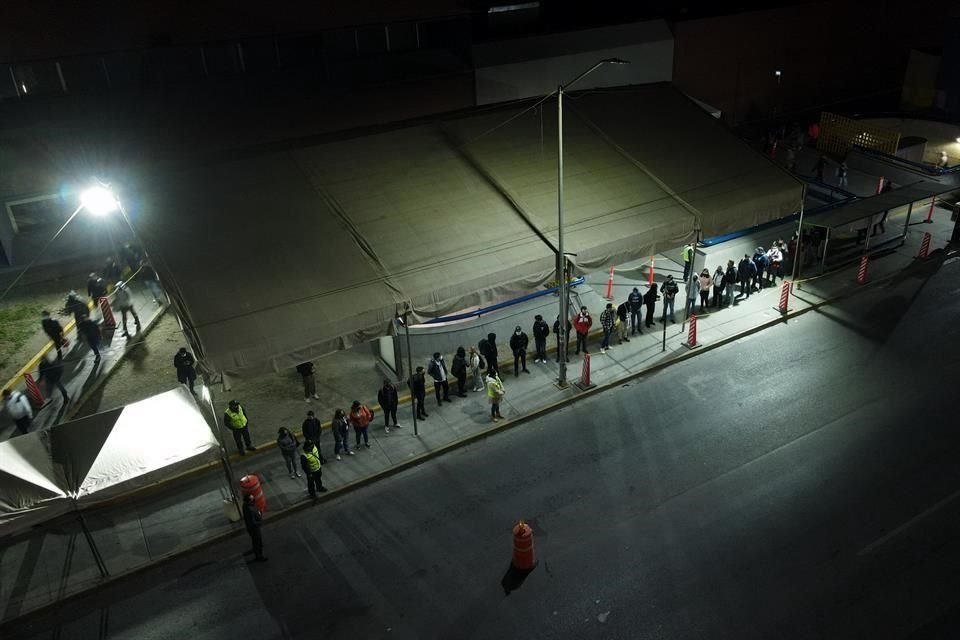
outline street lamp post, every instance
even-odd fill
[[[558,255],[557,278],[559,282],[559,320],[558,325],[560,344],[558,352],[559,373],[557,385],[562,388],[567,387],[567,376],[566,372],[567,358],[566,350],[568,339],[566,326],[568,318],[568,300],[566,262],[566,254],[564,250],[564,214],[563,203],[564,181],[563,158],[564,154],[563,145],[563,95],[564,91],[600,67],[606,64],[628,64],[628,61],[617,58],[609,58],[597,62],[565,85],[559,85],[557,90],[558,120],[558,238],[557,249]]]

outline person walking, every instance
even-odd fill
[[[47,396],[51,395],[54,388],[59,389],[65,405],[69,400],[69,396],[67,391],[62,382],[62,378],[64,371],[62,358],[58,355],[57,360],[51,360],[45,356],[40,358],[39,367],[39,376],[36,383],[44,381],[46,386]]]
[[[335,411],[332,421],[332,430],[335,442],[335,448],[334,453],[337,460],[342,460],[340,453],[341,450],[348,455],[354,455],[354,452],[350,450],[348,437],[349,425],[349,421],[344,411],[338,408]]]
[[[83,337],[90,347],[95,356],[94,360],[95,364],[101,362],[101,355],[99,349],[102,338],[99,326],[86,315],[83,315],[76,326],[78,334]]]
[[[546,341],[550,331],[550,327],[540,314],[536,314],[532,330],[535,342],[535,363],[546,364]]]
[[[470,347],[468,360],[471,371],[473,386],[473,391],[476,392],[483,390],[482,363],[482,359],[480,355],[474,347]]]
[[[47,310],[41,312],[41,325],[44,332],[54,344],[58,358],[62,358],[62,348],[67,345],[64,335],[64,330],[59,321],[53,318]]]
[[[318,491],[322,493],[327,491],[322,482],[322,466],[323,460],[315,443],[309,440],[305,440],[300,458],[300,464],[306,477],[307,489],[311,499],[316,499]]]
[[[416,416],[419,420],[427,418],[429,414],[425,411],[425,396],[426,392],[424,368],[418,365],[415,372],[408,382],[416,409]]]
[[[193,394],[196,377],[195,362],[194,355],[185,348],[187,347],[181,347],[175,356],[173,363],[177,373],[177,379],[180,384],[188,384],[191,392]]]
[[[712,278],[708,269],[704,268],[699,277],[700,312],[701,313],[706,313],[709,301],[710,290],[712,286]]]
[[[618,306],[616,310],[616,316],[615,327],[618,339],[618,344],[622,344],[624,341],[629,342],[629,337],[627,337],[627,320],[629,304],[629,300],[626,300]]]
[[[489,333],[485,339],[481,339],[477,346],[480,354],[483,358],[488,369],[492,369],[499,372],[498,359],[498,348],[496,342],[496,333]]]
[[[565,355],[566,361],[569,361],[569,337],[572,330],[572,323],[568,318],[566,321],[566,331],[561,336],[561,328],[559,314],[556,317],[553,327],[553,331],[556,339],[556,359],[559,363],[561,348],[561,340],[563,343],[563,351]]]
[[[600,324],[603,332],[603,336],[600,348],[601,354],[605,354],[606,350],[610,348],[609,342],[611,334],[613,333],[616,315],[612,303],[607,303],[604,310],[600,316]]]
[[[88,297],[94,301],[94,304],[99,304],[99,299],[107,295],[107,284],[96,272],[90,272],[87,287]]]
[[[439,352],[435,352],[432,359],[428,365],[427,373],[432,377],[438,406],[442,406],[442,401],[452,402],[449,396],[449,385],[446,366],[443,360],[443,356]]]
[[[631,323],[631,334],[642,333],[641,320],[643,305],[643,297],[639,292],[638,288],[634,287],[628,297],[628,301]]]
[[[644,295],[644,302],[646,307],[645,326],[648,328],[653,327],[655,323],[654,317],[655,303],[659,298],[658,293],[658,287],[656,283],[652,283]]]
[[[586,307],[582,305],[580,311],[574,319],[573,326],[576,332],[576,354],[580,354],[581,348],[585,354],[589,353],[587,341],[589,331],[592,326],[593,320]]]
[[[719,309],[722,307],[722,300],[724,285],[725,272],[721,264],[718,266],[713,276],[713,281],[714,293],[713,306]]]
[[[505,394],[505,390],[496,370],[489,370],[487,376],[486,385],[488,398],[491,405],[491,417],[493,422],[497,422],[503,418],[500,411],[500,404]]]
[[[129,338],[127,318],[128,313],[133,317],[137,333],[141,333],[141,322],[134,308],[131,294],[125,282],[119,280],[116,285],[115,294],[115,305],[120,312],[122,320],[123,336]]]
[[[529,342],[529,338],[520,326],[516,326],[514,332],[509,341],[509,345],[513,354],[515,377],[519,375],[520,370],[526,373],[530,373],[526,366],[526,354]]]
[[[728,260],[727,268],[725,273],[724,284],[726,295],[726,302],[727,306],[732,306],[734,303],[735,286],[737,281],[737,271],[733,260]]]
[[[249,418],[245,410],[236,399],[232,399],[229,403],[223,417],[224,424],[231,432],[240,455],[246,455],[246,451],[255,451],[256,447],[252,446],[249,430]]]
[[[661,288],[661,292],[665,311],[665,317],[669,318],[670,322],[675,323],[675,300],[676,296],[679,292],[679,287],[671,274],[667,276]]]
[[[320,422],[316,417],[312,410],[307,412],[307,416],[302,423],[301,429],[304,440],[313,441],[311,442],[319,443],[322,431],[322,426]]]
[[[307,361],[296,366],[296,370],[300,374],[302,381],[305,402],[310,403],[312,399],[320,399],[316,391],[315,366],[312,361]]]
[[[848,187],[848,168],[845,161],[841,162],[836,171],[838,179],[838,187]]]
[[[398,389],[388,379],[384,379],[383,385],[378,391],[378,402],[384,413],[384,426],[386,434],[390,432],[390,422],[392,418],[394,428],[400,428],[397,421],[397,410],[399,402]]]
[[[299,447],[299,442],[295,435],[285,427],[280,427],[278,431],[277,445],[284,459],[290,478],[293,479],[302,477],[297,467],[297,458],[296,454]],[[310,442],[309,438],[304,437],[306,441]]]
[[[367,406],[362,404],[358,401],[354,401],[351,407],[351,411],[349,417],[350,424],[354,430],[355,436],[355,448],[359,449],[362,438],[364,448],[370,449],[368,438],[368,429],[370,422],[374,419],[374,414]]]
[[[694,248],[694,243],[690,242],[682,249],[683,269],[683,278],[684,282],[687,282],[690,274],[692,263]]]
[[[256,506],[253,495],[249,494],[244,497],[242,513],[246,529],[251,539],[252,549],[246,553],[255,555],[255,561],[262,562],[268,561],[263,554],[263,544],[261,532],[262,520],[262,514]]]
[[[89,315],[89,308],[87,302],[79,297],[76,291],[72,290],[68,292],[64,308],[64,312],[73,315],[75,323],[79,323],[83,316]]]
[[[32,423],[33,417],[33,410],[31,404],[24,394],[16,390],[4,389],[2,394],[5,410],[21,434],[27,434]]]

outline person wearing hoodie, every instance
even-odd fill
[[[656,283],[652,283],[644,296],[644,303],[646,307],[645,324],[646,327],[651,328],[655,323],[654,318],[655,302],[659,299],[658,292],[658,287]]]
[[[671,274],[667,276],[661,288],[665,313],[665,317],[672,322],[676,322],[675,317],[675,298],[679,291],[679,287]]]
[[[755,267],[755,271],[753,276],[752,287],[757,291],[761,291],[764,285],[764,279],[763,281],[764,272],[768,265],[766,254],[766,252],[762,246],[758,246],[755,251],[754,255],[752,257],[752,261]]]
[[[734,304],[735,295],[735,288],[737,280],[737,270],[732,259],[728,261],[724,279],[724,284],[726,301],[726,305],[730,306]]]
[[[454,357],[451,368],[451,372],[457,381],[457,397],[466,397],[465,391],[467,370],[468,364],[466,358],[466,353],[464,347],[459,346]]]
[[[685,282],[686,292],[686,305],[685,309],[686,317],[688,318],[696,312],[696,304],[700,291],[700,282],[696,272],[691,273],[692,279]]]
[[[384,424],[386,433],[390,433],[390,421],[392,416],[392,418],[394,428],[400,428],[397,422],[397,412],[399,400],[397,388],[387,379],[384,379],[383,385],[378,392],[378,402],[384,413]]]
[[[603,333],[603,337],[600,348],[601,354],[604,354],[610,347],[610,337],[613,331],[616,318],[616,314],[614,309],[612,303],[607,303],[600,316],[600,322]]]
[[[307,416],[302,423],[302,434],[305,440],[308,440],[314,442],[319,442],[322,430],[322,426],[320,422],[316,417],[312,410],[307,412]]]
[[[504,417],[500,414],[500,404],[505,394],[505,390],[496,370],[489,370],[487,376],[486,383],[487,393],[491,406],[491,416],[493,422],[497,422]]]
[[[368,428],[374,417],[374,413],[365,405],[357,401],[353,401],[349,418],[350,425],[353,429],[355,434],[355,448],[360,449],[362,439],[364,448],[370,449],[368,438]]]
[[[340,453],[341,449],[347,454],[353,456],[354,452],[350,450],[348,437],[349,425],[349,421],[344,411],[338,408],[335,411],[332,421],[332,426],[331,430],[334,436],[335,442],[335,447],[334,452],[336,460],[342,460]]]
[[[64,371],[63,360],[59,355],[55,360],[51,360],[45,356],[41,357],[39,364],[39,376],[36,381],[39,384],[42,380],[45,384],[48,397],[52,393],[54,389],[58,389],[62,395],[64,403],[69,402],[69,396],[67,391],[62,382],[62,378]]]
[[[445,364],[441,353],[435,352],[432,359],[429,363],[427,368],[427,372],[433,379],[436,398],[437,398],[438,406],[442,406],[442,401],[452,402],[449,396],[449,386],[447,368]]]
[[[532,332],[534,336],[536,353],[535,363],[546,364],[546,341],[550,331],[549,326],[542,316],[537,314],[533,325]]]
[[[530,373],[526,366],[526,354],[529,342],[527,334],[523,332],[521,326],[516,326],[514,332],[511,336],[509,344],[513,355],[514,365],[515,377],[519,375],[521,367],[523,372]]]
[[[627,320],[629,305],[629,300],[626,300],[617,307],[616,312],[617,319],[615,323],[615,328],[617,332],[618,344],[622,344],[624,341],[629,342],[629,337],[627,337]]]
[[[419,420],[427,418],[429,414],[425,411],[425,404],[426,384],[424,370],[423,366],[417,366],[414,374],[408,379],[408,385],[411,391],[412,400],[415,404],[416,416]]]
[[[587,341],[589,331],[592,326],[592,318],[585,306],[582,306],[580,311],[574,319],[573,324],[576,334],[576,349],[575,353],[579,354],[582,349],[585,354],[589,353]]]
[[[283,456],[290,478],[297,478],[302,476],[297,468],[297,458],[296,454],[299,447],[299,442],[295,435],[285,427],[280,427],[278,431],[277,444],[278,448]]]
[[[471,371],[473,383],[473,391],[476,392],[483,390],[483,377],[481,369],[481,359],[480,355],[474,347],[470,347],[468,360]]]
[[[53,343],[57,352],[58,358],[62,358],[62,349],[66,344],[63,327],[58,320],[52,318],[49,311],[42,311],[41,316],[41,325],[44,332],[50,339]]]
[[[641,318],[644,304],[643,300],[643,296],[639,291],[637,287],[634,287],[628,298],[629,309],[631,316],[631,334],[642,333],[642,323]]]
[[[484,359],[488,370],[491,369],[498,372],[498,349],[496,343],[496,333],[489,333],[485,339],[481,339],[477,346],[480,354]]]
[[[744,297],[749,298],[751,294],[751,285],[755,268],[749,256],[750,255],[744,254],[737,267],[737,279],[740,284],[740,294],[736,297]]]
[[[116,283],[114,304],[121,313],[123,332],[124,337],[130,337],[128,330],[127,313],[131,314],[135,323],[137,333],[139,334],[141,330],[141,322],[134,308],[131,294],[125,282],[120,281]]]

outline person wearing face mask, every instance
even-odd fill
[[[449,396],[449,386],[447,370],[442,354],[435,352],[428,366],[427,373],[433,378],[436,397],[437,398],[438,406],[442,406],[442,401],[452,402]]]
[[[522,371],[529,374],[530,373],[526,366],[526,353],[529,341],[528,336],[522,330],[520,326],[516,326],[514,334],[510,337],[510,347],[514,357],[514,364],[515,376],[519,375],[520,366],[522,366]]]

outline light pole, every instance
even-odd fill
[[[557,91],[558,103],[558,185],[558,263],[557,272],[560,298],[559,305],[559,320],[558,324],[560,343],[558,354],[559,372],[557,385],[562,388],[567,387],[566,365],[567,355],[566,351],[568,339],[566,325],[568,318],[568,303],[566,261],[566,255],[564,249],[563,168],[563,92],[600,67],[607,64],[626,64],[630,62],[617,58],[607,58],[599,61],[576,77],[565,85],[559,85]]]

